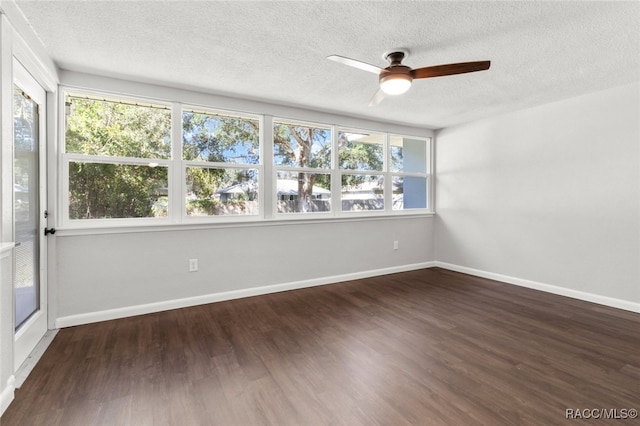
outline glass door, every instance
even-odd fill
[[[45,184],[44,154],[45,128],[45,108],[46,92],[16,60],[14,67],[13,113],[14,135],[14,239],[15,243],[14,280],[14,317],[15,323],[14,367],[17,371],[47,330],[46,300],[46,278],[44,274],[45,246],[43,241],[45,220],[44,199],[46,191]]]

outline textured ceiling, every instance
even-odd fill
[[[302,2],[142,1],[15,1],[54,61],[60,68],[258,100],[435,129],[620,85],[640,80],[640,2],[416,2],[308,1]],[[383,53],[398,46],[411,51],[404,63],[412,67],[491,59],[490,71],[415,81],[408,94],[386,99],[376,107],[367,106],[378,85],[376,75],[326,60],[326,55],[339,54],[384,67]]]

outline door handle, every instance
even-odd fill
[[[54,235],[56,232],[55,228],[45,228],[44,230],[44,234],[45,236],[50,235],[48,234]]]

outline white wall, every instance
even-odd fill
[[[335,220],[306,222],[290,221],[280,224],[228,225],[205,229],[156,231],[94,235],[56,235],[57,271],[57,326],[65,326],[211,301],[320,284],[353,278],[428,266],[433,259],[433,218],[421,216],[354,220]],[[188,272],[189,258],[199,258],[199,272]],[[399,250],[393,250],[394,240],[399,241]]]
[[[436,261],[468,272],[483,274],[558,293],[636,310],[640,305],[640,85],[633,84],[443,130],[436,135]]]

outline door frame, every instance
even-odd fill
[[[13,78],[12,85],[16,85],[29,95],[38,106],[39,110],[38,119],[38,163],[38,194],[39,202],[37,238],[39,238],[38,266],[39,290],[39,302],[40,308],[22,325],[18,331],[15,330],[15,314],[13,327],[14,333],[14,371],[18,370],[42,338],[48,329],[48,297],[47,274],[47,242],[43,232],[47,222],[44,216],[44,212],[47,208],[47,142],[48,135],[47,126],[47,91],[28,70],[14,56],[13,63]],[[13,283],[14,291],[14,304],[15,302],[15,283]],[[15,220],[14,222],[14,238],[15,236]]]

